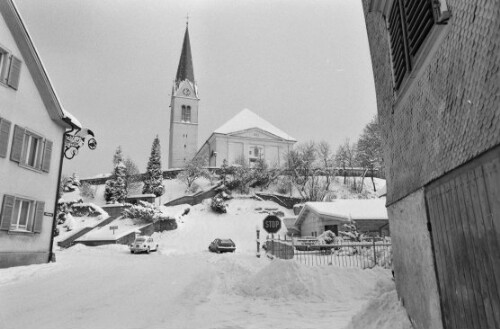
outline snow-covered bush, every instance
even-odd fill
[[[361,242],[361,240],[363,236],[359,231],[356,222],[351,220],[349,223],[343,225],[343,230],[338,233],[344,237],[344,238],[354,242]]]
[[[222,193],[219,193],[213,197],[211,203],[211,209],[216,212],[219,213],[226,213],[227,211],[224,197],[223,197]]]
[[[124,217],[134,219],[139,219],[143,221],[150,222],[155,222],[161,220],[170,220],[174,219],[163,213],[159,207],[153,204],[146,202],[142,201],[138,201],[138,204],[132,205],[127,209],[123,210],[122,215]]]
[[[318,236],[318,238],[317,238],[321,245],[322,244],[330,244],[334,243],[336,236],[332,231],[328,230]]]

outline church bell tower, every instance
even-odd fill
[[[198,150],[197,139],[198,141],[198,106],[199,102],[197,86],[194,77],[194,72],[191,51],[188,27],[188,22],[186,26],[182,50],[176,76],[172,89],[171,102],[170,107],[171,111],[170,122],[169,149],[168,168],[180,168],[184,167],[185,163],[191,160]]]

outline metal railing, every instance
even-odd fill
[[[391,268],[392,264],[392,244],[388,241],[353,242],[349,241],[340,241],[330,244],[320,244],[317,239],[291,239],[285,240],[268,238],[265,245],[266,252],[273,257],[284,259],[293,259],[298,262],[307,265],[315,266],[320,265],[330,265],[342,267],[371,268],[375,266],[380,266],[386,268]]]

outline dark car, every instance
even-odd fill
[[[208,247],[209,251],[218,253],[229,252],[235,252],[236,248],[235,243],[230,239],[215,239]]]

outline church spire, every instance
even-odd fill
[[[188,27],[188,23],[186,21],[186,27],[184,39],[182,49],[182,51],[177,71],[176,78],[176,84],[178,85],[181,81],[188,80],[194,84],[194,72],[192,59]]]

